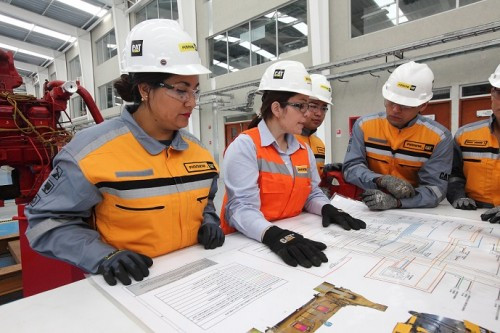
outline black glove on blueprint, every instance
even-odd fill
[[[148,268],[152,266],[153,262],[150,257],[127,250],[117,250],[105,257],[98,269],[98,273],[103,275],[104,279],[109,285],[113,286],[117,284],[117,278],[123,285],[127,285],[131,284],[131,280],[129,276],[130,275],[137,281],[141,281],[150,274]]]
[[[355,230],[366,229],[366,223],[359,219],[353,217],[347,213],[337,208],[330,204],[327,204],[322,207],[321,213],[322,217],[322,223],[323,227],[327,227],[331,224],[336,224],[342,227],[343,229],[348,230],[354,229]]]
[[[280,228],[276,226],[271,226],[265,233],[262,242],[270,248],[274,252],[281,257],[284,262],[291,266],[296,267],[298,264],[306,268],[310,268],[312,265],[319,267],[323,261],[325,263],[329,261],[323,252],[327,247],[324,243],[318,242],[305,238],[301,235],[292,231]]]
[[[198,243],[203,244],[205,249],[214,249],[223,245],[225,240],[225,236],[222,230],[219,225],[212,223],[206,223],[202,225],[198,231]]]
[[[484,221],[488,221],[491,223],[500,223],[500,206],[496,206],[496,207],[489,209],[484,213],[481,215],[481,219]]]

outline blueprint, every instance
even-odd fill
[[[363,306],[354,305],[342,307],[328,315],[322,314],[327,320],[315,332],[361,332],[369,326],[371,332],[391,332],[397,323],[406,321],[410,311],[469,321],[493,331],[500,331],[500,226],[474,220],[397,210],[378,212],[369,211],[364,204],[340,197],[334,197],[332,204],[367,222],[367,230],[346,231],[337,226],[322,228],[320,216],[305,214],[277,222],[280,227],[296,231],[311,239],[325,243],[329,247],[324,251],[330,261],[320,266],[308,269],[288,266],[264,245],[237,233],[228,236],[223,247],[213,250],[205,250],[199,245],[155,258],[149,278],[128,286],[109,287],[100,276],[91,277],[103,290],[154,331],[183,332],[247,332],[251,330],[265,332],[311,300],[318,285],[334,285],[385,307],[385,311]]]

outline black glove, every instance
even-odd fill
[[[218,247],[222,246],[225,240],[225,236],[222,230],[219,225],[212,223],[205,223],[199,228],[198,233],[198,243],[203,244],[205,249],[214,249]]]
[[[326,173],[332,171],[342,171],[342,163],[333,163],[329,164],[325,164],[323,168],[323,173]]]
[[[116,250],[104,258],[103,262],[99,266],[98,273],[103,275],[104,278],[107,283],[112,286],[116,285],[118,279],[123,285],[127,285],[131,284],[131,280],[129,276],[130,275],[137,281],[142,281],[144,277],[148,277],[149,273],[148,268],[152,266],[153,262],[150,257],[127,250]]]
[[[477,208],[476,202],[472,198],[462,197],[464,198],[459,198],[453,201],[452,206],[457,209],[468,210],[476,210]]]
[[[500,223],[500,206],[496,206],[496,207],[489,209],[484,213],[481,215],[481,219],[484,221],[488,220],[491,223]]]
[[[327,204],[322,207],[321,213],[322,215],[322,223],[323,227],[327,227],[331,224],[337,224],[346,230],[352,230],[350,229],[358,230],[366,228],[366,223],[359,219],[353,217],[347,213],[337,208],[330,204]]]
[[[318,242],[305,238],[301,235],[292,231],[280,228],[276,226],[271,226],[265,233],[262,242],[270,248],[274,252],[280,256],[285,263],[296,268],[297,264],[309,269],[312,265],[319,267],[322,262],[329,262],[326,256],[322,251],[326,249],[327,247],[324,243]]]

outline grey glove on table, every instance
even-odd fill
[[[394,197],[389,194],[383,192],[379,190],[369,189],[362,193],[362,199],[365,204],[372,210],[383,210],[400,207],[400,202]]]
[[[488,221],[487,220],[491,223],[500,223],[500,206],[496,206],[496,207],[490,209],[481,215],[481,219],[484,221]]]
[[[415,190],[411,184],[405,180],[389,175],[385,175],[376,179],[376,183],[379,188],[384,188],[396,198],[398,199],[405,198],[409,198],[415,196]]]
[[[463,197],[464,198],[459,198],[453,201],[452,206],[457,209],[468,210],[476,210],[477,208],[477,206],[475,200],[471,198]]]

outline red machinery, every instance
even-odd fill
[[[345,182],[344,177],[343,179],[342,171],[338,170],[334,170],[325,173],[322,176],[321,182],[319,186],[328,190],[330,198],[336,193],[341,195],[345,197],[351,198],[356,200],[360,200],[363,190],[355,185]]]
[[[44,96],[40,99],[30,95],[14,94],[13,89],[22,85],[22,80],[14,66],[12,53],[0,50],[0,166],[8,165],[13,169],[11,174],[12,184],[0,186],[0,207],[4,206],[4,200],[14,199],[18,207],[18,216],[14,217],[19,223],[19,229],[22,259],[23,293],[28,296],[60,286],[83,278],[82,272],[74,267],[63,262],[43,257],[32,250],[24,234],[27,227],[27,221],[24,212],[24,208],[34,197],[45,179],[49,176],[52,169],[52,160],[61,148],[72,138],[72,134],[60,124],[61,112],[64,112],[71,95],[76,92],[83,98],[96,124],[104,121],[90,94],[76,82],[53,81],[44,83]]]

